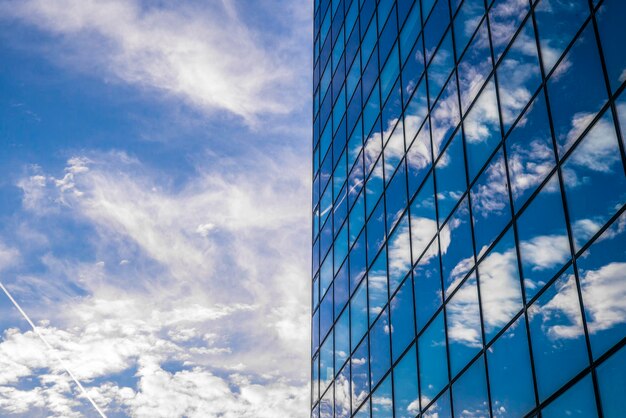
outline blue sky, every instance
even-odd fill
[[[37,327],[37,333],[4,295],[1,300],[0,411],[18,416],[99,416],[91,401],[107,416],[198,416],[253,417],[295,416],[308,407],[310,192],[310,2],[301,0],[179,2],[1,0],[0,7],[0,121],[0,280]],[[66,372],[67,367],[84,386],[83,393]]]

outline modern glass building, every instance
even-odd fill
[[[626,417],[626,178],[625,174],[626,100],[626,2],[622,0],[379,0],[314,0],[313,173],[312,388],[311,414],[315,417]]]

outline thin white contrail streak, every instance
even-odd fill
[[[102,418],[106,418],[107,417],[88,394],[80,382],[69,369],[53,347],[48,342],[44,336],[39,331],[29,317],[0,281],[0,287],[13,304],[30,325],[33,330],[53,354],[57,360],[79,388],[85,397],[86,397]]]

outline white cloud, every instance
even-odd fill
[[[61,47],[55,59],[68,59],[68,65],[91,73],[160,91],[182,99],[192,105],[205,110],[226,110],[251,121],[258,115],[289,112],[296,104],[291,93],[294,83],[300,82],[301,77],[293,70],[293,59],[286,54],[299,53],[289,44],[296,34],[272,40],[271,45],[263,44],[261,36],[238,12],[247,5],[226,1],[176,3],[160,2],[158,6],[147,6],[144,2],[116,0],[65,0],[57,1],[33,0],[21,1],[3,0],[0,4],[0,14],[5,19],[14,19],[56,36]],[[296,13],[294,6],[281,8],[289,12],[283,19],[304,20],[304,14]],[[308,6],[303,2],[299,7],[308,10]],[[307,56],[301,61],[304,69]],[[267,5],[270,13],[277,14]]]
[[[94,249],[93,260],[61,260],[50,254],[40,255],[47,272],[19,277],[9,283],[13,292],[27,300],[26,310],[34,317],[50,320],[39,328],[63,360],[107,411],[118,408],[133,416],[294,416],[307,405],[309,331],[308,278],[308,197],[300,191],[307,189],[308,177],[300,169],[299,159],[283,153],[272,158],[255,155],[240,172],[224,172],[217,163],[174,191],[160,186],[159,176],[138,161],[120,153],[94,154],[71,159],[60,177],[45,175],[37,199],[25,193],[23,203],[30,217],[49,223],[73,221],[93,229],[89,244]],[[23,381],[51,364],[37,358],[37,343],[32,332],[16,332],[0,343],[0,350],[10,350],[5,357],[15,363],[0,378],[12,402],[26,404],[42,386],[37,384],[29,393],[16,390]],[[115,375],[136,373],[137,387],[118,383]],[[173,361],[181,365],[179,370],[168,370],[165,363]],[[233,380],[233,372],[247,378],[246,384]],[[178,401],[180,408],[171,411],[167,399]],[[45,283],[57,276],[53,287]],[[119,259],[134,260],[121,266]],[[34,289],[42,298],[32,299]],[[211,233],[198,233],[199,226]]]

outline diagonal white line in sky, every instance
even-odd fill
[[[88,394],[83,386],[80,382],[70,370],[55,350],[46,339],[39,331],[29,317],[0,281],[0,287],[13,304],[30,325],[34,331],[52,353],[63,368],[79,388],[85,397],[86,397],[102,418],[106,418],[107,417]]]

